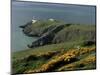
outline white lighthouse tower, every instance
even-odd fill
[[[37,21],[33,15],[32,22],[33,23],[37,22]]]

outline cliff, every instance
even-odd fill
[[[21,26],[23,33],[30,37],[34,37],[37,36],[40,38],[35,41],[32,41],[32,44],[27,46],[31,48],[30,49],[18,52],[13,53],[12,62],[13,74],[23,73],[32,73],[49,72],[66,71],[79,70],[83,70],[96,69],[96,34],[95,25],[90,25],[72,24],[67,24],[67,23],[55,20],[48,20],[44,21],[37,21],[34,23],[30,22],[25,25]]]

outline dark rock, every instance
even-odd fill
[[[95,44],[97,42],[94,40],[87,40],[83,42],[84,47],[85,46],[89,46]]]
[[[79,64],[79,66],[80,68],[86,66],[83,64]]]
[[[33,55],[31,55],[25,60],[28,61],[37,60],[38,59],[37,56]]]
[[[21,28],[25,28],[27,26],[18,26]]]
[[[51,43],[52,43],[53,37],[54,39],[55,34],[64,28],[65,24],[61,24],[63,25],[59,25],[55,27],[51,30],[45,33],[38,39],[31,44],[33,45],[28,45],[29,48],[32,48],[45,45]]]
[[[36,28],[38,29],[32,29],[32,22],[29,22],[23,26],[21,26],[19,27],[24,29],[22,30],[24,34],[30,37],[39,36],[41,37],[39,38],[35,41],[31,44],[33,45],[26,45],[30,48],[32,48],[45,45],[46,44],[52,43],[52,41],[57,32],[58,32],[64,28],[66,26],[70,26],[70,24],[64,24],[66,23],[57,25],[50,26],[44,29],[39,28],[41,29]]]
[[[24,25],[18,27],[23,28],[24,28],[28,26],[28,25],[32,25],[32,21],[29,22]]]

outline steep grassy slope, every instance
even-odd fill
[[[56,34],[53,40],[54,43],[59,43],[64,42],[68,41],[66,42],[71,41],[78,41],[76,42],[80,41],[91,40],[95,40],[95,26],[94,25],[90,26],[92,25],[75,25],[73,24],[68,27],[66,27],[60,31]]]
[[[45,20],[39,20],[34,23],[30,22],[24,25],[25,26],[21,26],[19,27],[23,28],[23,33],[27,35],[28,36],[32,36],[30,37],[36,36],[40,36],[44,33],[50,30],[56,26],[60,24],[61,24],[65,23],[63,21],[53,20],[55,21]]]
[[[83,69],[95,69],[96,67],[95,63],[96,65],[95,51],[95,46],[92,46],[88,47],[81,47],[80,49],[74,48],[73,48],[67,50],[61,49],[57,51],[58,50],[54,51],[49,51],[36,54],[32,53],[34,54],[27,54],[25,58],[25,56],[25,54],[23,58],[16,59],[14,58],[16,60],[13,60],[13,73],[29,73],[44,72],[60,71],[74,70]]]
[[[42,46],[37,47],[33,49],[32,48],[30,49],[18,52],[12,53],[12,69],[13,74],[24,73],[30,73],[47,72],[61,71],[78,70],[91,69],[95,69],[96,67],[96,54],[95,33],[95,25],[88,25],[70,24],[66,24],[70,26],[67,26],[65,27],[56,33],[52,41],[53,42]],[[43,22],[38,21],[35,25],[35,23],[31,25],[32,33],[33,35],[33,32],[37,34],[39,34],[39,36],[55,27],[55,26],[60,24],[61,22],[56,21],[52,22],[48,21],[50,22],[42,21]],[[25,29],[26,31],[28,30],[26,29]],[[39,30],[41,31],[38,31]]]
[[[34,40],[31,45],[28,45],[29,48],[37,47],[43,45],[41,46],[48,44],[53,44],[67,42],[71,42],[75,41],[78,42],[82,41],[80,42],[84,41],[82,42],[87,41],[93,41],[94,43],[95,39],[95,25],[88,25],[72,24],[67,24],[63,22],[55,20],[53,21],[48,20],[44,21],[38,21],[34,23],[28,24],[23,27],[23,31],[25,35],[26,34],[28,36],[32,36],[30,37],[36,36],[40,36],[41,38],[34,42]]]
[[[42,72],[46,72],[55,71],[55,68],[56,69],[58,69],[57,72],[59,70],[60,71],[62,71],[64,68],[64,71],[66,67],[66,69],[71,70],[71,69],[67,69],[69,68],[74,68],[72,70],[74,70],[78,68],[79,68],[79,67],[75,66],[75,65],[84,65],[82,67],[80,66],[80,70],[81,68],[87,65],[93,63],[91,64],[95,63],[96,59],[94,55],[90,55],[81,60],[81,58],[79,57],[83,56],[83,55],[88,53],[88,54],[92,52],[93,51],[95,51],[95,48],[82,48],[78,50],[76,49],[72,49],[66,52],[61,55],[57,56],[46,63],[42,65],[39,69],[35,69],[26,71],[23,73],[27,73]],[[69,66],[69,64],[72,65],[74,66],[70,66]],[[59,69],[58,68],[60,67],[62,68]],[[65,66],[63,67],[60,66]],[[91,69],[93,68],[92,66]],[[74,62],[76,63],[73,63]],[[87,68],[88,70],[88,67]]]

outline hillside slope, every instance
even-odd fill
[[[21,51],[13,53],[12,54],[12,69],[13,74],[26,73],[32,73],[47,72],[64,71],[77,70],[94,69],[96,68],[96,38],[95,33],[96,35],[95,25],[88,25],[70,24],[65,24],[68,26],[66,26],[60,30],[57,29],[49,36],[54,35],[53,38],[50,43],[44,45],[40,45],[37,47],[28,49],[28,50]],[[64,22],[63,23],[59,21],[52,21],[54,22],[46,21],[39,22],[41,21],[39,21],[35,24],[31,24],[31,23],[27,25],[23,26],[22,26],[24,34],[28,35],[26,36],[31,36],[28,34],[32,33],[31,37],[35,36],[39,36],[40,37],[46,33],[47,32],[54,28],[54,27],[60,25],[58,24],[63,24]],[[56,33],[54,32],[56,31]],[[56,34],[52,34],[54,33]],[[29,30],[31,31],[28,31]],[[39,30],[41,31],[38,31]]]
[[[21,26],[20,26],[22,29],[23,33],[30,37],[38,37],[36,36],[40,37],[35,41],[33,41],[31,45],[28,45],[29,48],[32,48],[45,45],[48,44],[52,44],[66,42],[77,41],[75,42],[84,41],[82,42],[86,41],[90,41],[95,42],[95,34],[96,36],[95,31],[96,31],[95,29],[95,25],[88,25],[72,24],[67,24],[67,23],[55,20],[53,21],[48,20],[44,21],[38,21],[34,23],[30,23],[32,22],[25,24],[27,25]]]
[[[14,75],[16,73],[26,73],[47,72],[61,71],[76,70],[80,70],[91,69],[95,69],[96,67],[96,51],[95,46],[90,46],[92,47],[82,47],[79,49],[75,48],[67,49],[69,50],[65,49],[61,49],[54,51],[56,50],[49,50],[41,52],[41,51],[34,53],[35,51],[32,52],[31,50],[28,54],[28,51],[24,56],[23,53],[16,54],[18,55],[22,54],[22,56],[20,56],[17,58],[18,57],[13,58],[13,71]],[[38,52],[38,56],[37,54]]]

